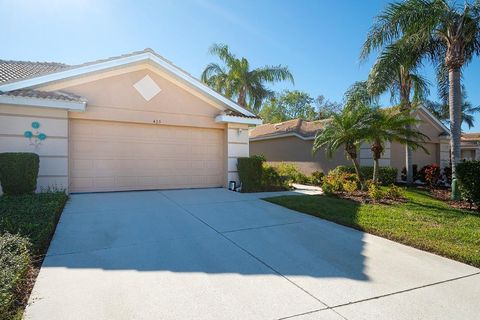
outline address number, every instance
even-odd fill
[[[157,119],[155,120],[153,120],[153,124],[161,124],[161,120]]]

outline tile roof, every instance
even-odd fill
[[[300,119],[295,119],[275,124],[266,124],[258,126],[250,131],[250,138],[272,137],[289,133],[294,133],[299,135],[305,138],[309,138],[314,137],[317,131],[323,129],[330,119],[319,120],[313,121],[308,121]]]
[[[50,62],[38,62],[22,61],[0,60],[0,83],[13,82],[15,81],[33,77],[51,73],[67,69],[71,66],[62,63]]]
[[[462,133],[462,135],[461,140],[464,141],[480,142],[480,133]]]
[[[86,102],[86,99],[80,96],[71,93],[60,91],[51,91],[51,92],[29,89],[18,89],[20,90],[15,90],[7,92],[0,93],[0,96],[24,97],[29,98],[36,98],[54,100],[60,100],[72,102]]]
[[[260,117],[256,116],[251,116],[245,115],[237,111],[233,110],[226,110],[224,113],[229,116],[241,117],[245,118],[260,119]]]

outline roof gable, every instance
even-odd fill
[[[47,85],[55,82],[78,77],[97,72],[124,67],[130,65],[140,63],[150,63],[177,78],[181,81],[195,90],[197,90],[223,105],[227,108],[247,117],[256,117],[254,114],[210,88],[194,77],[176,66],[150,49],[145,50],[107,59],[95,61],[75,66],[68,66],[64,65],[60,68],[56,69],[52,67],[55,70],[45,73],[33,73],[35,76],[22,79],[14,79],[14,81],[8,81],[0,84],[0,91],[10,91],[28,88],[34,88]]]

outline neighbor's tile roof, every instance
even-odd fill
[[[71,66],[62,63],[50,62],[38,62],[22,61],[0,60],[0,83],[11,82],[51,73],[67,69]]]
[[[289,133],[295,133],[301,136],[306,138],[313,137],[317,131],[323,129],[326,123],[330,121],[330,119],[312,121],[308,121],[300,119],[295,119],[275,124],[266,124],[258,126],[250,131],[250,138],[272,137]]]
[[[20,90],[15,90],[7,92],[0,93],[1,96],[23,97],[30,98],[35,98],[55,100],[60,100],[74,102],[86,102],[85,98],[74,94],[62,91],[51,91],[51,92],[29,89],[18,89]]]
[[[480,133],[462,133],[461,141],[470,141],[475,142],[480,141]]]

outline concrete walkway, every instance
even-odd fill
[[[187,190],[105,193],[72,195],[65,209],[34,288],[26,314],[27,319],[275,319],[293,318],[297,320],[316,319],[479,319],[480,270],[466,265],[319,219],[301,214],[260,200],[266,194],[241,194],[222,189]]]

